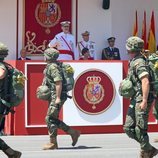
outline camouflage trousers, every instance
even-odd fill
[[[148,103],[147,109],[145,110],[141,110],[139,106],[140,104],[141,103],[136,103],[136,101],[132,100],[130,103],[130,104],[126,117],[125,125],[124,126],[124,130],[129,137],[136,140],[140,145],[141,149],[145,151],[153,149],[150,143],[149,142],[149,137],[147,133],[148,126],[148,122],[149,112],[151,108],[152,103]]]
[[[0,150],[3,150],[4,151],[8,149],[9,147],[1,138],[0,141]],[[0,114],[0,125],[4,116]]]
[[[48,130],[50,137],[56,137],[57,135],[57,129],[60,129],[66,132],[71,128],[63,122],[64,121],[59,120],[59,114],[62,107],[65,101],[62,101],[60,104],[56,105],[55,106],[54,101],[51,101],[49,105],[49,106],[45,120],[48,128]]]

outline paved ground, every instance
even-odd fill
[[[138,158],[139,152],[139,145],[134,141],[130,139],[124,134],[108,134],[104,135],[83,135],[81,136],[77,145],[75,148],[71,147],[70,142],[71,144],[71,140],[69,136],[59,136],[58,139],[59,144],[59,148],[58,150],[50,151],[42,151],[41,149],[43,145],[43,144],[47,143],[48,139],[48,136],[23,136],[17,137],[13,136],[2,137],[9,145],[16,149],[21,150],[23,154],[21,158]],[[151,143],[158,148],[158,142],[157,144],[153,143],[153,138],[158,137],[158,133],[151,133],[150,136]],[[0,151],[0,158],[6,158],[6,156],[4,156]]]

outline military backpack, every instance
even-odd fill
[[[155,105],[153,109],[153,113],[156,119],[158,120],[158,54],[157,52],[152,54],[148,57],[148,64],[150,69],[151,81],[152,93],[154,94],[155,98]]]
[[[73,89],[74,85],[74,70],[70,64],[65,63],[61,63],[61,67],[60,65],[62,71],[63,79],[63,90],[67,92],[71,91]]]
[[[157,96],[158,96],[158,54],[154,53],[152,54],[148,57],[148,62],[150,70],[151,80],[151,85],[153,89],[154,94]]]
[[[4,96],[2,97],[1,98],[1,102],[5,105],[10,108],[16,106],[18,106],[22,101],[24,97],[24,82],[26,78],[23,73],[24,72],[22,72],[17,69],[13,67],[9,64],[4,62],[2,62],[5,66],[7,70],[7,73],[5,78],[4,79],[4,83],[3,87],[4,93],[3,92]]]
[[[66,93],[68,98],[73,98],[67,94],[67,93],[73,89],[74,85],[74,71],[71,65],[70,64],[58,62],[57,64],[56,62],[58,70],[61,72],[63,81],[62,82],[62,92]],[[37,98],[42,100],[46,100],[48,101],[50,99],[51,95],[51,88],[47,82],[50,82],[52,80],[51,76],[47,73],[48,69],[47,68],[46,75],[49,81],[47,81],[47,79],[44,80],[41,86],[38,87],[36,93]]]
[[[158,96],[158,54],[154,53],[152,54],[145,59],[146,61],[146,66],[149,72],[150,76],[150,81],[151,89],[150,93],[151,91],[157,98]],[[128,77],[122,81],[120,85],[119,90],[120,95],[126,98],[130,98],[133,95],[134,89],[132,85],[132,81]]]

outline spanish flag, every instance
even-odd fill
[[[136,10],[135,17],[135,22],[133,32],[133,36],[138,36],[138,19],[137,12]]]
[[[152,11],[151,21],[149,33],[148,38],[148,51],[149,49],[151,53],[157,52],[156,51],[156,44],[155,29],[155,22],[154,15],[154,11]]]
[[[148,48],[147,43],[147,38],[146,25],[146,11],[144,11],[144,17],[142,27],[142,38],[144,41],[144,48],[147,49]]]

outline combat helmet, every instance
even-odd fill
[[[52,61],[57,60],[57,59],[59,56],[59,51],[53,48],[47,48],[44,52],[44,56],[45,56],[47,60],[51,60]]]
[[[6,45],[0,42],[0,59],[5,59],[3,58],[7,57],[8,53],[8,49]]]
[[[136,36],[133,36],[129,38],[128,39],[126,42],[126,48],[128,51],[135,52],[139,52],[143,50],[144,46],[144,41],[140,38]]]

